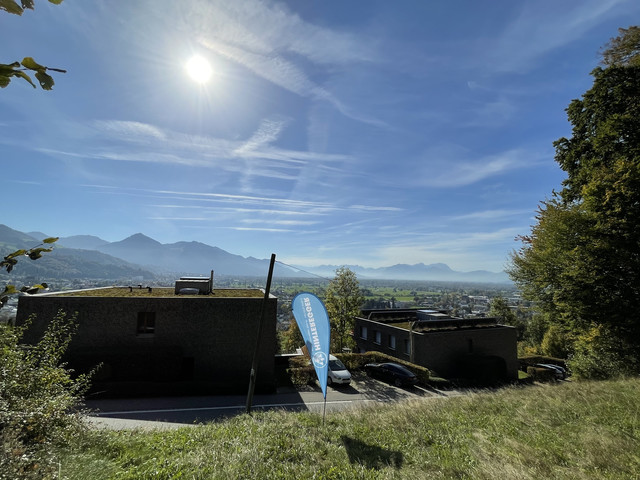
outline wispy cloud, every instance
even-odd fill
[[[530,209],[510,210],[499,209],[495,210],[489,210],[474,212],[467,214],[448,217],[449,220],[456,221],[472,221],[477,220],[482,221],[491,220],[493,221],[498,220],[502,220],[525,214],[530,213]]]
[[[283,121],[278,121],[266,119],[261,122],[261,123],[258,129],[249,140],[244,143],[232,152],[236,155],[241,157],[250,152],[254,152],[278,139],[279,136],[283,129],[284,123]]]
[[[285,120],[268,118],[262,120],[255,132],[246,140],[230,140],[222,138],[190,135],[157,127],[147,123],[115,120],[92,122],[92,129],[78,129],[77,132],[84,132],[84,137],[69,139],[63,135],[50,137],[33,146],[34,150],[53,156],[91,161],[111,161],[171,165],[199,168],[211,168],[217,171],[291,181],[296,181],[304,168],[311,163],[316,175],[333,175],[336,171],[330,164],[353,161],[350,155],[286,149],[275,145],[287,123]],[[67,145],[73,140],[73,150]],[[239,162],[232,159],[244,160]]]
[[[433,188],[450,188],[471,185],[492,177],[504,174],[513,170],[534,167],[543,161],[547,161],[547,157],[519,149],[508,150],[494,155],[486,155],[473,159],[471,154],[461,147],[455,146],[445,146],[432,149],[424,154],[412,169],[408,169],[413,175],[405,180],[413,185],[427,185]]]
[[[505,28],[495,44],[487,49],[488,55],[484,59],[491,68],[500,72],[523,72],[531,69],[540,57],[548,52],[568,44],[578,39],[595,26],[614,13],[619,6],[630,3],[629,0],[588,0],[579,2],[564,2],[548,1],[544,6],[537,2],[523,2],[519,16]]]
[[[189,202],[188,204],[153,204],[153,208],[188,208],[190,204],[196,208],[208,208],[205,203],[212,202],[222,204],[232,204],[232,207],[213,207],[220,211],[224,208],[229,212],[242,213],[260,212],[266,214],[301,215],[325,215],[334,212],[372,213],[390,211],[401,211],[398,207],[369,205],[341,205],[337,203],[307,201],[276,197],[264,197],[234,194],[169,190],[136,189],[94,184],[87,184],[82,187],[98,190],[108,194],[125,195],[153,198],[161,198],[169,200]],[[206,205],[203,207],[196,204],[199,202]]]
[[[306,22],[282,4],[250,0],[242,2],[201,2],[197,4],[200,28],[196,30],[196,37],[201,45],[219,55],[243,66],[265,80],[297,95],[328,103],[348,118],[382,127],[387,127],[385,122],[359,112],[336,97],[333,93],[307,73],[309,64],[329,75],[333,69],[352,68],[355,63],[375,61],[377,57],[373,47],[375,40],[363,41],[362,37],[349,32],[333,30]],[[193,29],[193,19],[189,17],[189,28]]]

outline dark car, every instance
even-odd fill
[[[567,374],[566,370],[562,367],[554,364],[536,364],[535,366],[539,368],[542,368],[553,371],[554,373],[555,378],[559,380],[563,380],[567,378]]]
[[[366,364],[364,368],[367,374],[372,377],[391,383],[397,386],[415,385],[418,381],[418,380],[415,374],[406,368],[396,363],[386,362],[388,363],[378,363]]]

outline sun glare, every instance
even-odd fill
[[[195,81],[199,83],[206,83],[212,75],[212,69],[210,63],[206,59],[199,55],[195,55],[190,58],[186,64],[186,69],[189,76]]]

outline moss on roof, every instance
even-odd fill
[[[207,297],[224,298],[236,298],[263,297],[265,293],[258,289],[214,289],[212,293],[207,295],[176,295],[174,287],[152,287],[150,291],[148,287],[141,288],[137,287],[127,287],[112,287],[56,292],[54,296],[73,296],[96,297],[184,297],[203,298]]]

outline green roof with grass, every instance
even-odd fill
[[[264,296],[264,292],[258,289],[236,288],[214,289],[210,294],[175,294],[175,289],[172,287],[162,287],[114,286],[109,287],[79,290],[65,291],[53,293],[54,296],[95,297],[154,297],[158,298],[167,297],[222,298],[260,298]]]

